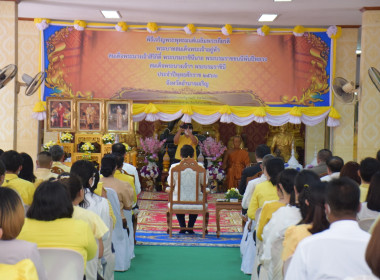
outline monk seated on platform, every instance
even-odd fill
[[[227,151],[224,157],[222,169],[226,170],[227,175],[226,176],[226,180],[228,188],[229,189],[238,187],[241,178],[242,172],[250,163],[249,156],[248,152],[245,150],[240,148],[241,142],[242,140],[240,136],[234,136],[233,142],[234,148]]]

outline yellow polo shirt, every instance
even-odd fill
[[[126,174],[121,173],[120,170],[116,170],[115,175],[114,173],[114,178],[115,178],[122,181],[127,182],[132,186],[134,192],[133,197],[133,203],[135,204],[137,201],[137,197],[136,190],[135,186],[134,179],[133,177]]]
[[[93,234],[88,224],[84,221],[71,218],[64,218],[51,221],[42,221],[26,218],[24,225],[17,239],[23,240],[35,243],[37,244],[38,248],[62,248],[74,250],[80,253],[84,259],[84,264],[86,267],[86,262],[94,258],[97,251],[97,245]]]
[[[25,205],[31,205],[33,198],[35,190],[34,184],[30,182],[20,178],[15,174],[7,174],[6,172],[4,182],[2,185],[3,187],[7,187],[12,189],[16,191],[20,196],[22,200]]]
[[[198,145],[198,139],[195,135],[194,137],[196,138],[197,142],[195,145],[193,143],[190,137],[185,135],[180,135],[178,143],[177,148],[175,155],[175,159],[181,160],[181,157],[180,152],[181,148],[185,145],[189,145],[193,147],[194,151],[194,159],[197,160],[196,155],[196,146]]]
[[[367,197],[369,186],[369,184],[362,184],[359,186],[360,190],[360,202],[365,202]]]
[[[257,209],[262,207],[265,201],[278,200],[277,188],[269,181],[266,181],[261,183],[256,186],[251,199],[248,209],[247,213],[249,218],[253,220],[255,219],[255,216]]]
[[[74,210],[72,218],[85,221],[90,227],[93,233],[95,238],[98,239],[102,238],[109,230],[108,228],[103,221],[98,215],[93,212],[78,206],[74,206]]]

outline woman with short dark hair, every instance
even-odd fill
[[[97,247],[94,236],[89,226],[86,222],[80,220],[72,219],[73,207],[69,194],[65,186],[61,183],[57,181],[45,181],[39,185],[35,192],[32,204],[28,210],[24,225],[18,238],[24,240],[36,243],[40,247],[53,247],[71,249],[80,253],[83,257],[85,266],[87,261],[91,259],[96,255]]]
[[[15,239],[18,237],[24,223],[25,216],[24,213],[24,208],[21,200],[18,194],[12,189],[5,187],[0,187],[0,263],[5,264],[15,264],[25,259],[30,259],[33,263],[37,270],[39,279],[43,280],[47,279],[46,275],[36,244],[22,240]]]
[[[18,176],[20,178],[28,181],[32,183],[35,183],[36,179],[36,177],[34,174],[34,165],[33,160],[29,154],[22,152],[24,153],[20,153],[21,157],[23,158],[22,167],[22,168]]]
[[[369,219],[375,219],[379,216],[380,212],[380,172],[377,172],[372,176],[371,181],[368,190],[366,201],[361,203],[361,209],[357,216],[358,220]]]

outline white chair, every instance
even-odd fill
[[[83,280],[84,272],[84,260],[82,255],[78,252],[70,249],[58,248],[38,248],[44,266],[46,271],[47,278],[50,280]]]
[[[203,239],[208,231],[207,230],[209,216],[207,200],[207,193],[205,185],[206,181],[206,170],[201,166],[192,158],[182,159],[179,165],[176,166],[171,169],[169,200],[167,216],[168,232],[171,239],[173,229],[189,230],[198,229],[202,229],[202,237]],[[173,214],[201,214],[203,217],[202,227],[184,228],[173,226]]]
[[[365,231],[368,232],[369,232],[370,229],[372,225],[375,221],[375,219],[373,218],[369,218],[367,219],[359,220],[358,223],[360,228]]]
[[[109,188],[105,188],[107,192],[107,197],[111,204],[114,214],[116,218],[116,223],[112,235],[112,240],[113,246],[115,250],[115,271],[127,271],[130,267],[131,261],[129,249],[129,237],[127,231],[123,227],[121,215],[120,210],[120,203],[118,197],[116,193],[113,189]],[[130,232],[134,230],[130,227]]]

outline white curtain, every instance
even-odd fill
[[[133,121],[138,122],[144,120],[153,122],[157,120],[165,121],[166,122],[173,121],[179,118],[184,122],[188,123],[192,120],[204,125],[208,125],[216,122],[219,120],[223,123],[233,123],[240,126],[245,126],[254,121],[258,123],[267,123],[272,126],[281,126],[287,123],[300,124],[301,122],[309,126],[313,126],[323,121],[328,115],[330,111],[329,110],[322,114],[317,116],[309,116],[305,115],[297,116],[290,115],[290,113],[286,113],[282,115],[277,116],[269,114],[265,116],[257,116],[253,114],[246,117],[240,117],[232,113],[228,114],[226,113],[222,114],[218,112],[210,115],[203,115],[195,112],[191,115],[182,113],[182,109],[173,114],[159,112],[155,114],[151,114],[141,113],[133,116]],[[329,117],[327,124],[330,127],[334,127],[339,126],[340,120]]]

